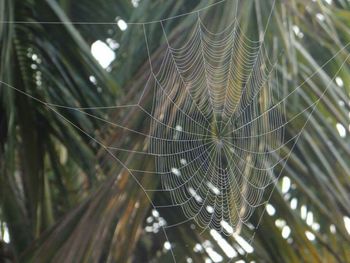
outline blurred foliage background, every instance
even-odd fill
[[[209,5],[216,1],[156,0],[78,0],[0,0],[0,21],[21,21],[25,23],[0,23],[0,145],[0,262],[173,262],[164,234],[158,227],[165,222],[169,224],[185,220],[177,210],[153,211],[144,194],[129,174],[109,156],[103,148],[79,129],[108,145],[119,145],[128,140],[136,146],[144,143],[142,137],[112,129],[86,114],[61,108],[52,110],[48,106],[20,93],[25,92],[45,102],[76,107],[87,107],[126,104],[138,95],[143,88],[150,72],[142,32],[131,27],[124,31],[115,24],[42,24],[34,22],[47,21],[72,22],[97,22],[116,21],[141,22],[161,19],[193,11]],[[234,236],[222,237],[231,248],[231,254],[220,245],[216,236],[207,231],[203,233],[191,222],[169,229],[168,237],[177,262],[210,262],[209,260],[256,262],[350,262],[350,236],[345,224],[350,225],[350,115],[350,65],[349,60],[333,81],[333,77],[350,52],[348,48],[343,51],[300,89],[295,103],[287,105],[287,117],[301,111],[330,84],[329,90],[319,104],[292,153],[274,192],[258,229],[242,229],[241,237],[248,237],[255,231],[251,249]],[[290,92],[350,41],[350,3],[346,0],[277,0],[264,42],[273,50],[284,50],[283,56],[277,57],[281,91]],[[248,35],[260,32],[268,17],[273,0],[240,0],[238,11]],[[93,115],[114,119],[135,129],[142,127],[142,113],[135,111],[110,111],[94,110]],[[152,60],[158,67],[167,44],[158,27],[148,27],[148,33],[151,40]],[[107,44],[117,57],[104,69],[91,54],[91,45],[99,40]],[[184,33],[189,22],[185,19],[175,19],[167,28],[170,43],[185,41],[188,36]],[[209,17],[213,25],[227,22],[235,1],[228,0],[216,6],[217,12]],[[154,189],[159,183],[158,178],[148,175],[141,177],[142,184]],[[152,161],[135,159],[132,154],[126,152],[129,163],[146,165]],[[252,223],[256,223],[263,210],[259,208],[251,219]],[[160,204],[166,197],[158,193],[151,197]],[[288,130],[287,134],[295,134],[299,128],[297,124]],[[219,255],[214,260],[208,251],[208,246]],[[309,116],[305,111],[301,124]],[[4,84],[12,85],[17,91]]]

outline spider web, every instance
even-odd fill
[[[138,183],[155,209],[167,209],[180,208],[187,220],[163,227],[163,231],[166,237],[166,230],[193,219],[203,230],[212,229],[226,235],[238,234],[243,225],[251,227],[249,221],[256,208],[267,205],[275,185],[292,151],[315,108],[326,92],[328,85],[321,94],[293,116],[286,116],[286,107],[297,97],[302,86],[316,76],[320,69],[311,74],[307,80],[286,94],[279,87],[279,75],[276,68],[277,60],[271,62],[264,40],[270,17],[259,40],[254,40],[245,35],[236,14],[231,23],[222,30],[218,31],[209,30],[198,11],[186,15],[193,16],[193,25],[189,31],[188,41],[174,46],[169,42],[166,25],[171,19],[162,20],[156,22],[161,28],[167,47],[162,55],[162,64],[155,69],[150,53],[146,23],[133,25],[142,28],[148,53],[150,73],[142,91],[134,103],[116,106],[96,107],[73,107],[53,104],[45,102],[6,83],[1,83],[42,103],[106,150]],[[144,145],[135,145],[127,139],[119,145],[106,145],[63,116],[57,109],[74,110],[104,123],[113,128],[116,132],[133,134],[143,138]],[[140,111],[143,115],[143,127],[134,127],[127,124],[108,120],[92,113],[95,109],[102,110],[119,110],[125,115],[132,110]],[[133,153],[141,158],[146,157],[154,161],[154,170],[139,169],[139,164],[130,164],[124,153]],[[141,183],[139,178],[150,174],[159,177],[161,182],[160,189],[146,189]],[[148,193],[161,192],[168,195],[169,204],[154,204]],[[293,135],[285,136],[286,126],[298,124],[299,130]],[[341,50],[324,64],[324,66],[338,55]],[[348,57],[339,68],[340,71]],[[273,3],[270,16],[274,7]],[[304,113],[308,114],[306,119]]]
[[[156,73],[152,71],[150,80],[148,84],[154,95],[152,111],[148,113],[152,116],[149,152],[155,155],[156,172],[161,177],[162,189],[171,195],[172,206],[179,206],[187,218],[193,219],[203,228],[213,228],[223,233],[223,222],[227,222],[235,230],[243,223],[248,221],[256,206],[261,205],[264,189],[273,182],[269,171],[280,162],[272,155],[284,145],[284,108],[282,103],[281,107],[272,108],[280,99],[278,94],[274,94],[275,87],[274,68],[268,59],[262,41],[252,41],[244,35],[236,20],[222,31],[218,33],[211,32],[204,26],[199,15],[191,36],[186,44],[178,48],[171,47],[167,41],[168,45],[160,71]],[[166,35],[162,21],[163,34]]]

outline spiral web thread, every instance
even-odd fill
[[[159,21],[168,46],[164,54],[160,70],[154,72],[150,55],[150,75],[136,104],[100,107],[73,107],[48,103],[4,82],[0,81],[5,86],[21,93],[46,106],[106,150],[122,167],[128,171],[145,193],[154,209],[180,207],[188,220],[164,227],[163,232],[167,238],[165,229],[173,227],[193,219],[204,229],[214,229],[226,235],[239,232],[243,224],[249,226],[248,221],[257,207],[265,205],[271,196],[272,191],[264,201],[263,195],[266,189],[276,182],[311,115],[329,87],[331,82],[313,102],[309,102],[300,112],[285,119],[285,107],[306,82],[313,78],[325,66],[346,48],[348,44],[341,49],[319,69],[310,75],[307,79],[288,94],[282,94],[279,88],[276,67],[269,59],[263,40],[254,41],[245,36],[235,18],[222,32],[212,32],[207,29],[198,12],[196,22],[188,41],[179,47],[172,47],[168,41],[163,22]],[[67,119],[57,109],[75,110],[76,111],[101,121],[121,132],[127,132],[144,138],[145,142],[141,150],[128,142],[123,143],[119,146],[106,145]],[[97,109],[102,110],[118,109],[125,113],[133,108],[141,111],[145,116],[144,123],[148,125],[149,132],[103,118],[90,113]],[[141,170],[130,165],[118,154],[128,153],[155,158],[155,170]],[[161,189],[145,189],[138,178],[149,174],[157,175],[161,180]],[[305,112],[309,113],[295,136],[286,139],[284,133],[286,126],[302,117]],[[150,192],[167,192],[172,203],[164,205],[156,205],[149,196]],[[143,105],[143,98],[151,92],[153,100],[151,108]],[[149,52],[146,29],[143,23],[145,43]],[[276,176],[273,171],[279,165],[280,173]],[[332,82],[348,58],[348,56],[334,76]]]
[[[157,172],[161,178],[162,189],[170,193],[172,205],[181,207],[186,217],[195,219],[202,228],[213,228],[222,232],[222,224],[226,221],[234,230],[248,220],[255,208],[260,205],[265,188],[272,183],[271,170],[281,161],[275,159],[273,154],[281,148],[284,142],[283,136],[284,124],[283,107],[279,107],[274,110],[268,110],[280,99],[278,94],[274,94],[276,81],[273,66],[268,59],[262,41],[253,41],[244,36],[236,20],[221,32],[215,33],[208,31],[199,17],[189,41],[178,49],[168,45],[160,71],[152,74],[151,79],[148,83],[154,93],[151,127],[151,135],[149,152],[155,155]],[[164,35],[166,34],[162,23]]]

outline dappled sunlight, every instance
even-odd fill
[[[108,67],[115,58],[116,56],[113,50],[105,43],[99,40],[98,40],[92,44],[91,47],[91,52],[92,54],[95,58],[101,65],[104,68],[108,68]]]
[[[6,223],[1,221],[0,222],[0,240],[4,241],[4,242],[9,244],[11,240],[10,239],[9,231]]]
[[[348,216],[344,216],[343,218],[345,227],[349,235],[350,235],[350,218]]]

